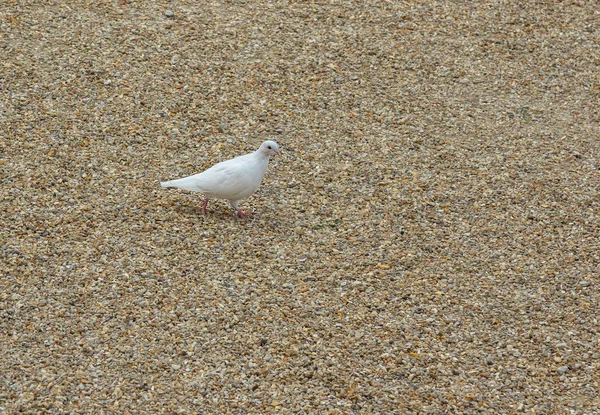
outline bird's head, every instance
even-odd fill
[[[278,144],[273,141],[269,140],[264,142],[263,142],[259,149],[259,152],[268,157],[269,157],[276,154],[279,155],[281,154]]]

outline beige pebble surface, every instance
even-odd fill
[[[600,15],[595,1],[545,2],[253,1],[4,1],[0,9],[0,242],[0,413],[197,414],[427,414],[460,413],[597,414],[600,403],[600,53]],[[238,220],[224,201],[212,202],[203,218],[199,196],[160,188],[159,181],[196,173],[219,161],[251,151],[267,138],[278,142],[286,155],[272,162],[260,190],[240,206],[256,216],[253,220]]]

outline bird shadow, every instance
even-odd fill
[[[196,217],[200,220],[213,220],[224,221],[241,224],[249,224],[254,223],[258,220],[258,216],[254,214],[249,218],[240,218],[235,215],[233,210],[228,206],[220,206],[216,203],[213,203],[213,206],[208,205],[206,216],[204,213],[200,203],[196,204],[192,203],[176,202],[171,205],[173,210],[182,215],[189,217]]]
[[[210,217],[216,217],[220,218],[233,217],[231,213],[228,214],[223,210],[218,207],[212,208],[207,208],[207,214],[205,215],[200,204],[177,202],[173,204],[173,209],[177,212],[183,215],[188,216],[194,216],[203,219]]]

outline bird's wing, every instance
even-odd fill
[[[246,155],[219,163],[198,175],[196,182],[198,187],[205,193],[211,196],[231,200],[238,200],[247,197],[255,191],[262,179],[262,174],[258,177],[255,164],[251,158]]]

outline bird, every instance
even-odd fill
[[[161,182],[161,187],[173,187],[203,194],[205,198],[201,206],[204,215],[207,214],[207,206],[210,199],[223,199],[228,200],[230,204],[235,210],[235,214],[241,218],[248,218],[252,216],[245,213],[238,207],[240,202],[254,193],[259,187],[266,171],[271,157],[275,155],[282,155],[279,146],[275,141],[267,140],[254,152],[221,162],[200,173],[174,180]]]

